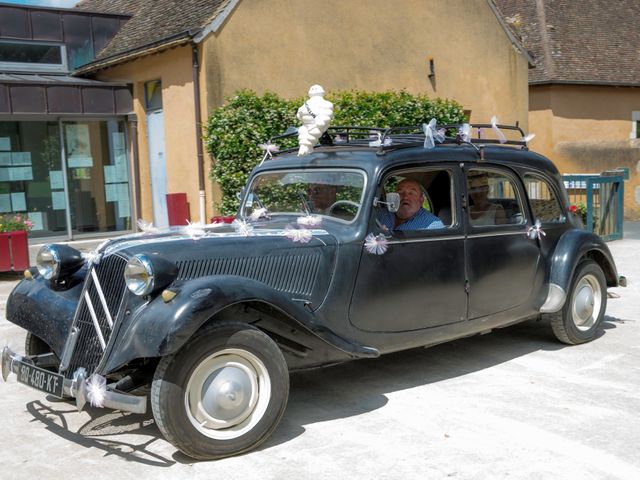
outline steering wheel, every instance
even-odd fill
[[[356,208],[354,214],[359,209],[360,205],[359,203],[353,201],[347,200],[339,200],[335,202],[328,208],[328,210],[329,214],[333,214],[335,208],[341,207],[348,211],[350,209],[346,207]]]

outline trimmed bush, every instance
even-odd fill
[[[238,206],[236,194],[245,184],[249,173],[260,161],[264,154],[258,145],[283,132],[290,126],[300,125],[295,115],[304,98],[289,100],[281,98],[272,92],[259,97],[254,91],[244,90],[239,92],[211,114],[205,127],[205,140],[207,149],[213,160],[209,176],[219,184],[223,195],[222,202],[216,205],[220,213],[227,215],[236,213]],[[430,99],[425,95],[413,95],[403,91],[397,92],[392,91],[379,93],[351,91],[328,94],[325,98],[334,103],[334,119],[332,124],[371,127],[384,127],[404,125],[419,125],[435,118],[439,124],[466,122],[461,104],[454,101],[443,99]],[[298,141],[294,138],[286,146],[295,147]]]

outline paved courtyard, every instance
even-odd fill
[[[625,224],[626,239],[609,243],[621,273],[628,277],[629,288],[612,289],[601,337],[589,344],[572,347],[557,344],[545,322],[529,322],[492,333],[441,345],[294,375],[289,405],[278,431],[258,450],[238,457],[209,462],[195,462],[180,453],[162,438],[151,417],[92,409],[78,414],[72,404],[53,399],[16,383],[14,375],[7,384],[0,381],[0,421],[4,440],[0,455],[2,480],[43,478],[192,479],[251,479],[255,478],[338,479],[390,478],[415,479],[640,479],[640,224]],[[22,352],[25,332],[4,320],[6,296],[16,283],[15,277],[0,274],[0,341]]]

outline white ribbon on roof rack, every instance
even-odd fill
[[[522,138],[523,142],[528,143],[537,135],[533,133],[530,133]]]
[[[471,140],[471,125],[467,123],[465,123],[458,129],[458,134],[460,138],[463,142],[470,142]]]
[[[423,146],[426,149],[431,149],[435,147],[435,141],[443,142],[445,138],[445,133],[444,129],[438,130],[436,126],[438,121],[434,118],[427,124],[423,124],[423,131],[425,135],[425,138]]]
[[[382,134],[379,132],[372,132],[372,134],[376,134],[377,136],[377,140],[376,140],[369,142],[369,147],[380,147],[381,145],[385,146],[388,146],[392,144],[392,139],[388,137],[384,139],[384,145],[383,145],[382,138]]]
[[[498,127],[497,125],[498,121],[497,117],[494,115],[491,120],[491,126],[493,131],[501,144],[505,143],[507,140],[505,136]]]
[[[266,160],[267,157],[272,158],[273,158],[273,153],[277,153],[279,150],[279,146],[269,142],[262,144],[257,145],[260,149],[265,151],[265,154],[262,160],[262,161]]]

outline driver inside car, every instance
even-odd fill
[[[335,185],[319,183],[309,184],[307,189],[307,193],[313,212],[318,214],[331,215],[331,206],[336,202],[337,190],[337,186]]]
[[[384,209],[379,217],[379,221],[390,231],[404,231],[445,228],[443,222],[435,215],[429,212],[423,208],[425,197],[420,183],[411,179],[404,179],[396,186],[396,191],[400,196],[400,203],[398,211],[394,213]]]

